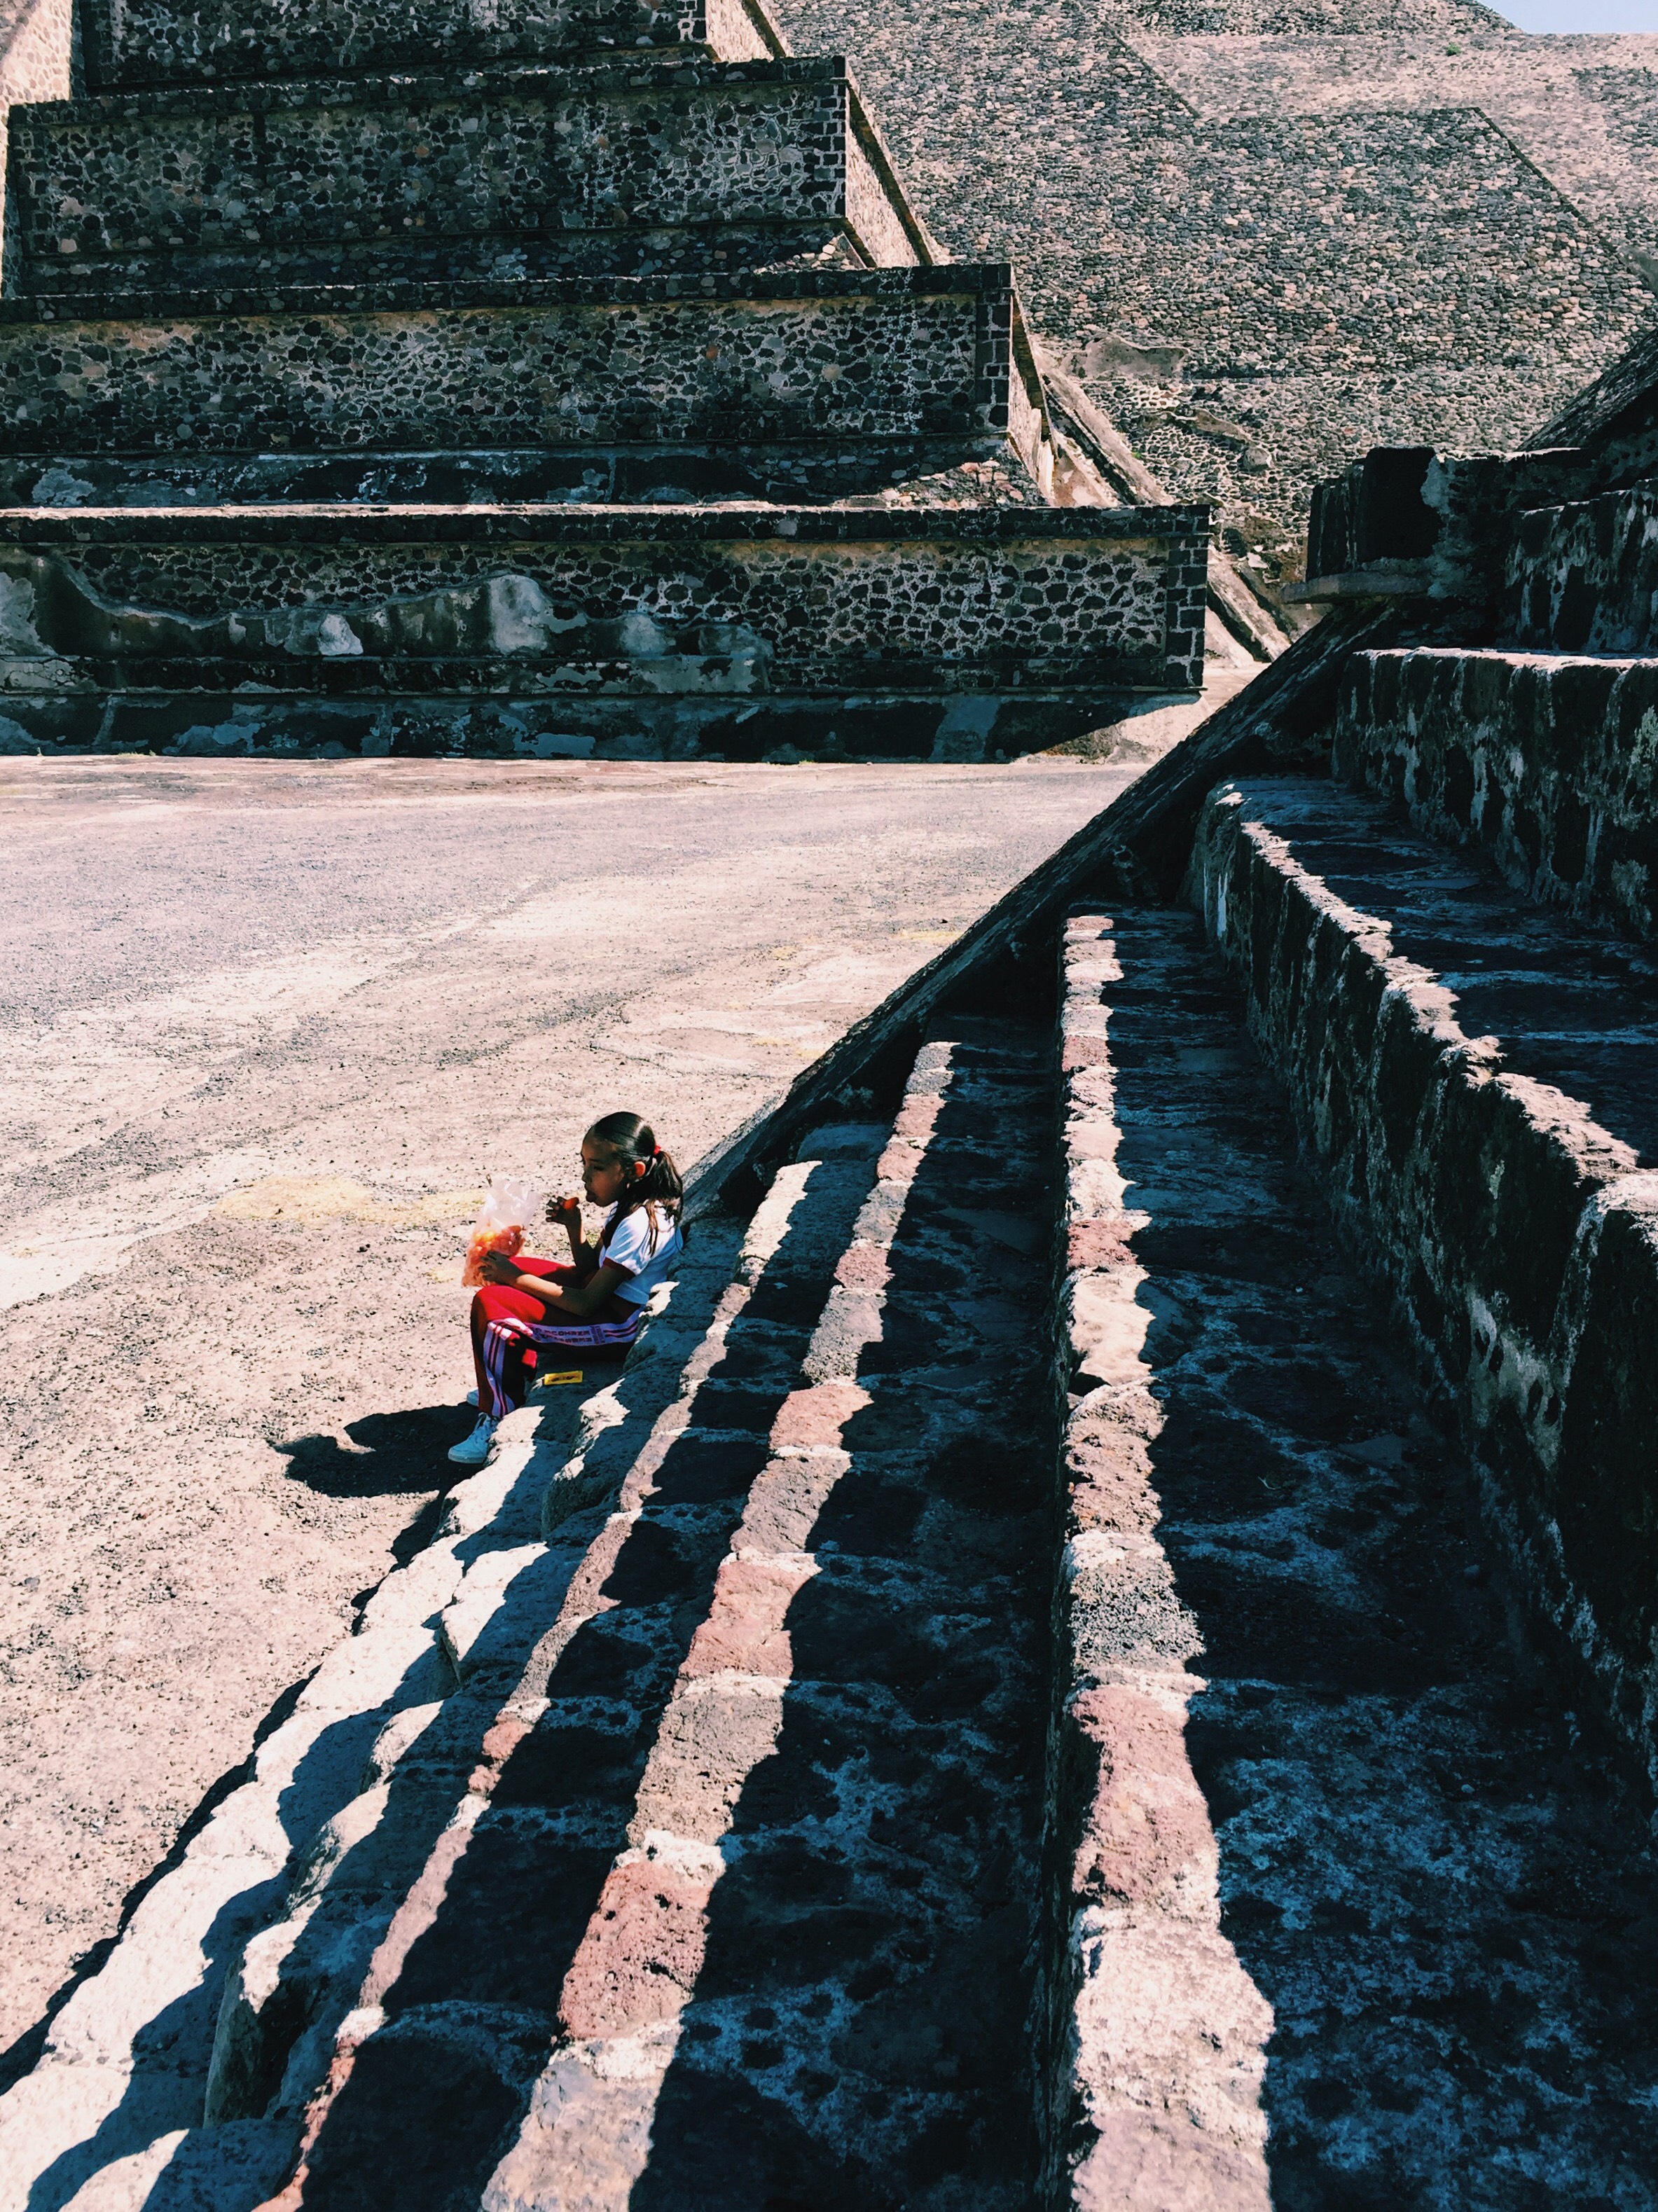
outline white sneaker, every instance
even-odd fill
[[[496,1419],[481,1415],[471,1434],[450,1449],[446,1456],[452,1463],[470,1467],[481,1467],[489,1459],[494,1445]]]

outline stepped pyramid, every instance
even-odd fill
[[[802,47],[833,36],[857,56],[860,83],[888,118],[905,177],[950,252],[1015,259],[1033,324],[1169,492],[1215,506],[1219,544],[1266,586],[1297,580],[1311,486],[1374,445],[1430,443],[1445,451],[1506,451],[1604,369],[1658,310],[1658,39],[1649,35],[1528,35],[1476,0],[1096,0],[987,12],[956,0],[784,0],[785,27]]]
[[[89,11],[84,97],[12,110],[0,333],[5,736],[13,746],[465,753],[998,757],[1116,719],[1136,694],[1192,694],[1201,684],[1206,515],[1199,506],[1127,507],[1054,428],[1008,266],[945,264],[909,204],[842,60],[795,58],[757,3],[658,8],[643,0],[506,0],[497,9],[179,7],[145,3]]]

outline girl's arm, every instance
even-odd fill
[[[604,1262],[579,1283],[560,1286],[550,1279],[532,1275],[510,1275],[507,1279],[507,1285],[539,1300],[552,1318],[563,1315],[574,1319],[585,1319],[603,1307],[623,1282],[630,1279],[628,1271],[610,1262]]]

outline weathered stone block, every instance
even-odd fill
[[[313,749],[330,741],[349,751],[570,750],[755,752],[780,742],[790,717],[814,716],[848,755],[872,749],[860,729],[908,722],[902,749],[966,758],[1017,750],[1130,689],[1196,688],[1199,671],[1171,650],[1165,607],[1170,553],[1201,531],[1201,513],[1184,509],[859,513],[842,510],[680,513],[483,508],[358,514],[348,531],[329,509],[238,517],[203,511],[0,515],[0,537],[62,551],[1,553],[12,654],[0,667],[6,719],[43,742],[192,747],[199,738],[222,751]]]
[[[1333,738],[1336,772],[1403,805],[1420,830],[1453,844],[1478,844],[1519,890],[1644,939],[1658,929],[1658,658],[1577,658],[1534,651],[1421,649],[1355,654],[1345,678]]]
[[[1140,1067],[1150,1042],[1132,1012],[1168,980],[1147,953],[1158,916],[1141,913],[1125,954],[1111,917],[1078,912],[1066,921],[1060,946],[1067,1236],[1060,1257],[1054,1371],[1064,1416],[1061,1508],[1067,1533],[1054,1594],[1055,1669],[1047,1819],[1052,1922],[1068,1939],[1045,1975],[1051,2039],[1046,2192],[1072,2207],[1212,2208],[1262,2212],[1268,2198],[1258,2097],[1269,2012],[1218,1930],[1215,1833],[1184,1737],[1203,1639],[1160,1540],[1157,1449],[1166,1393],[1148,1340],[1169,1306],[1135,1248],[1157,1215],[1125,1209],[1122,1182],[1106,1188],[1101,1166],[1120,1149],[1114,1062]]]
[[[616,50],[691,47],[733,61],[783,54],[787,47],[757,0],[509,0],[489,9],[488,19],[441,0],[389,6],[385,0],[325,0],[319,6],[297,0],[213,0],[187,9],[168,0],[98,0],[85,10],[84,39],[88,76],[96,86],[331,75],[344,69],[416,69],[507,58],[578,57]]]
[[[1500,617],[1503,641],[1530,650],[1622,655],[1658,653],[1658,495],[1649,487],[1638,486],[1589,501],[1533,511],[1520,518],[1511,546]]]
[[[909,264],[934,258],[839,60],[654,64],[643,59],[578,70],[532,68],[473,71],[445,84],[402,76],[131,94],[21,108],[10,133],[7,234],[14,295],[161,293],[278,281],[479,277],[773,264],[843,246],[850,264]]]
[[[77,301],[42,321],[14,303],[0,311],[0,365],[10,399],[0,432],[0,454],[132,454],[193,442],[207,452],[398,452],[723,442],[737,429],[747,442],[808,438],[818,443],[917,437],[1030,441],[1036,426],[1016,418],[1033,404],[1014,355],[1015,303],[1008,270],[990,267],[823,272],[801,275],[570,279],[515,283],[296,289],[268,297],[149,297],[136,318],[112,302],[93,321]]]

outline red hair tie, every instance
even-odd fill
[[[659,1145],[653,1146],[653,1158],[658,1158],[661,1157],[662,1149]]]

